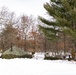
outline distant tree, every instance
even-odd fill
[[[3,16],[0,15],[2,18],[0,21],[1,27],[1,31],[0,29],[1,33],[0,31],[0,37],[1,41],[0,39],[1,44],[1,48],[5,50],[6,49],[10,47],[11,47],[11,43],[15,43],[15,39],[18,35],[18,33],[17,35],[18,31],[16,27],[16,26],[18,22],[16,18],[14,13],[12,12],[8,12],[8,9],[6,12],[6,9],[2,8],[4,9],[0,11],[2,15]]]
[[[25,52],[26,50],[26,41],[27,33],[29,29],[29,24],[28,26],[29,19],[28,21],[28,16],[23,15],[21,18],[21,24],[22,36],[24,48]]]
[[[19,25],[20,30],[22,33],[21,32],[23,41],[23,47],[26,52],[27,50],[27,42],[29,35],[28,35],[31,30],[33,25],[34,25],[34,21],[32,16],[22,15],[20,21],[20,27]]]
[[[3,43],[4,48],[7,49],[11,47],[11,43],[12,45],[12,46],[16,44],[16,42],[15,42],[18,35],[18,33],[17,29],[9,25],[4,29],[2,30],[1,37],[2,37],[1,40]]]
[[[38,42],[39,38],[39,33],[37,29],[36,29],[34,25],[33,25],[29,33],[29,39],[31,39],[32,40],[31,47],[34,52],[37,51],[38,51],[38,44],[39,40]]]

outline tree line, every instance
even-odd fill
[[[46,52],[50,52],[55,55],[58,54],[62,54],[64,51],[64,54],[67,53],[75,52],[76,48],[76,38],[75,40],[76,36],[76,1],[74,0],[50,0],[50,3],[46,3],[45,2],[44,7],[48,14],[50,18],[48,19],[42,18],[44,17],[39,16],[38,19],[36,19],[32,16],[30,16],[24,15],[24,14],[19,17],[16,17],[15,13],[8,11],[4,6],[0,11],[0,50],[4,51],[11,47],[12,46],[16,46],[26,51],[33,51],[37,52],[35,51]]]
[[[18,17],[15,16],[17,15],[13,12],[10,12],[6,7],[2,7],[0,11],[0,50],[2,50],[2,52],[3,52],[8,49],[14,46],[16,46],[22,49],[23,50],[28,51],[32,51],[30,52],[35,51],[44,51],[44,43],[45,43],[44,39],[45,39],[44,35],[40,32],[38,26],[37,28],[38,23],[36,19],[31,15],[31,16],[24,15],[24,14]]]

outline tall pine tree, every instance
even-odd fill
[[[50,2],[45,4],[44,3],[44,7],[50,17],[51,16],[53,18],[53,22],[51,19],[48,20],[44,18],[39,16],[39,18],[43,23],[47,25],[46,27],[41,25],[39,25],[39,27],[48,38],[52,40],[56,40],[58,37],[58,33],[61,32],[65,34],[69,34],[72,38],[72,39],[76,50],[76,0],[50,0]]]

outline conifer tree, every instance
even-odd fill
[[[50,16],[48,17],[52,17],[53,21],[50,19],[46,19],[44,18],[39,16],[39,18],[43,23],[47,25],[46,27],[41,25],[39,25],[39,27],[47,37],[53,40],[57,38],[58,37],[58,33],[61,32],[65,34],[69,34],[72,38],[72,39],[76,50],[76,0],[50,0],[50,2],[45,4],[44,5],[45,10],[46,10],[48,15]]]

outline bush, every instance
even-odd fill
[[[68,61],[71,61],[72,59],[73,58],[68,58]]]
[[[35,51],[32,51],[32,55],[36,54],[35,53]]]
[[[32,58],[32,54],[27,54],[23,56],[20,56],[20,58]]]
[[[49,56],[48,58],[46,55],[44,59],[47,60],[61,60],[63,59],[59,57],[55,57]]]
[[[26,54],[22,56],[20,56],[9,54],[5,54],[7,55],[2,55],[1,58],[4,59],[2,58],[9,59],[20,58],[32,58],[32,54]]]
[[[1,58],[4,59],[2,58],[9,59],[17,58],[17,56],[15,55],[8,54],[10,55],[5,54],[7,55],[2,55]]]

